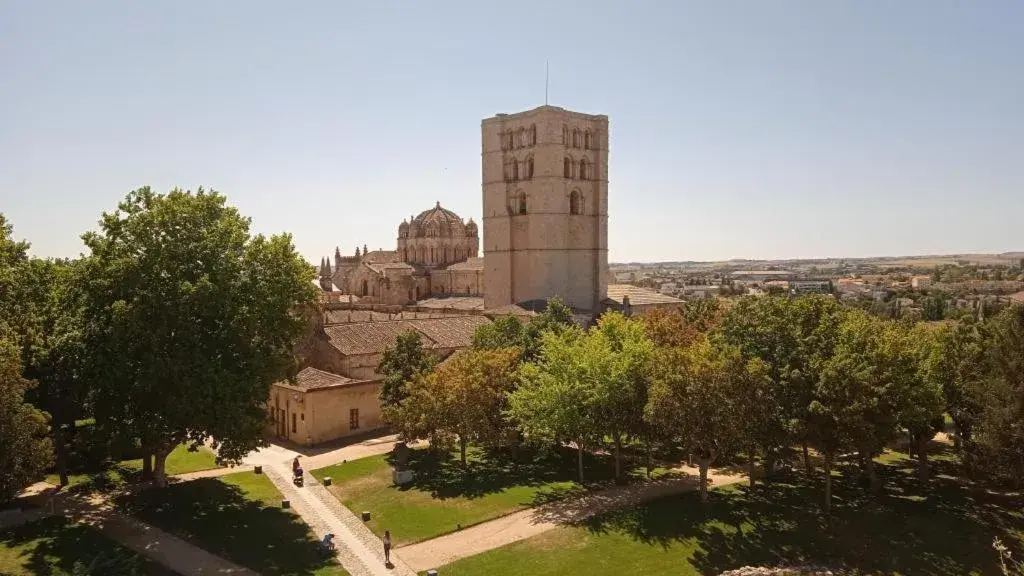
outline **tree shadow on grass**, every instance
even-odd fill
[[[711,500],[705,507],[694,493],[668,497],[648,504],[587,519],[581,524],[594,534],[613,532],[628,535],[641,542],[667,548],[685,540],[697,546],[690,562],[703,573],[715,573],[745,565],[816,564],[866,573],[954,576],[998,573],[997,557],[990,545],[996,535],[1006,539],[1009,530],[1024,530],[1023,501],[1020,496],[995,493],[957,481],[953,462],[934,461],[933,477],[924,485],[918,480],[912,462],[899,461],[878,467],[884,488],[876,495],[864,490],[851,469],[833,480],[833,518],[829,525],[820,512],[822,494],[820,473],[809,479],[798,473],[779,475],[771,485],[760,484],[754,489],[737,485],[711,492]]]
[[[141,556],[116,544],[89,527],[81,524],[76,524],[65,518],[55,516],[0,531],[0,548],[22,548],[20,554],[24,559],[21,566],[27,573],[44,576],[73,573],[76,563],[84,567],[92,567],[91,573],[118,576],[149,575],[156,576],[170,576],[174,573],[146,560]]]
[[[206,478],[172,485],[164,489],[150,488],[119,496],[116,500],[117,505],[135,517],[185,539],[210,552],[251,568],[263,574],[282,575],[310,574],[318,569],[334,565],[334,560],[321,552],[307,525],[295,513],[247,498],[242,489],[213,478]]]
[[[523,447],[514,455],[509,450],[484,450],[475,447],[470,449],[465,468],[457,456],[447,452],[427,449],[409,450],[409,466],[415,473],[414,480],[398,489],[428,491],[435,498],[478,498],[514,487],[527,486],[542,487],[539,503],[566,496],[579,490],[563,486],[546,486],[553,483],[574,482],[578,479],[576,451],[570,448],[539,449]],[[589,488],[609,484],[614,475],[614,461],[610,456],[584,453],[585,485]],[[393,456],[388,456],[388,462],[394,466]]]

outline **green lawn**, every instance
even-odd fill
[[[357,514],[363,511],[371,511],[370,529],[379,535],[389,529],[396,545],[429,539],[449,532],[498,517],[582,490],[576,481],[575,453],[571,451],[556,451],[540,454],[524,451],[515,459],[502,454],[486,454],[477,449],[470,449],[469,468],[464,471],[457,457],[439,457],[426,449],[410,450],[410,465],[416,472],[416,478],[411,484],[401,487],[393,486],[389,454],[365,458],[312,471],[313,476],[320,480],[327,476],[332,478],[331,491],[344,505]],[[601,485],[609,481],[613,470],[610,458],[587,455],[584,469],[589,480]]]
[[[533,574],[538,576],[579,573],[591,576],[634,574],[695,576],[716,573],[746,565],[793,564],[823,564],[834,568],[844,567],[854,574],[963,576],[999,574],[997,557],[991,545],[995,536],[1024,547],[1024,496],[992,494],[959,481],[956,461],[947,454],[936,460],[937,473],[926,487],[919,484],[913,463],[898,455],[889,455],[879,467],[884,484],[882,493],[872,497],[849,469],[834,482],[834,518],[830,528],[819,513],[820,477],[808,480],[798,473],[780,478],[767,489],[760,485],[753,491],[743,484],[712,491],[709,507],[704,508],[693,493],[661,499],[650,504],[593,518],[578,526],[562,528],[445,566],[439,571],[446,576]]]
[[[69,484],[65,489],[104,489],[120,485],[124,483],[137,480],[142,469],[142,458],[118,462],[99,472],[80,472],[69,475]],[[217,467],[214,453],[205,447],[201,446],[195,451],[189,451],[185,445],[179,445],[168,455],[166,463],[166,471],[168,475],[172,475],[211,469]],[[55,485],[59,485],[59,476],[54,473],[46,476],[45,481]]]
[[[91,528],[78,524],[74,524],[61,517],[51,517],[38,521],[0,531],[0,574],[14,576],[69,574],[74,570],[76,562],[85,567],[93,566],[89,574],[103,574],[111,576],[132,576],[137,575],[170,576],[174,573],[113,542]]]
[[[153,487],[116,498],[118,505],[134,516],[194,543],[200,547],[267,575],[344,575],[345,571],[331,558],[326,557],[318,551],[316,538],[297,514],[281,508],[281,494],[266,476],[247,471],[216,478],[199,479],[171,485],[163,489]]]

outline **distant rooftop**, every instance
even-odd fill
[[[648,289],[626,284],[609,284],[607,288],[607,298],[622,306],[624,297],[628,296],[630,305],[673,304],[682,304],[682,300]]]
[[[420,308],[437,309],[472,310],[483,310],[484,306],[484,299],[481,297],[467,296],[451,296],[447,297],[436,297],[418,301],[414,305]]]

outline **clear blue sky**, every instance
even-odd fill
[[[260,232],[290,231],[301,253],[314,261],[340,244],[347,254],[358,244],[393,249],[398,222],[440,201],[466,218],[480,216],[480,120],[496,113],[521,111],[543,103],[545,58],[550,60],[550,103],[611,118],[609,245],[612,261],[846,256],[1024,250],[1024,1],[1012,0],[609,1],[502,2],[476,1],[94,1],[0,0],[0,208],[41,256],[72,256],[83,250],[79,237],[132,188],[213,187],[227,194]]]

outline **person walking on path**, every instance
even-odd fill
[[[385,559],[385,566],[391,566],[390,558],[391,540],[390,531],[386,530],[383,537],[383,543]]]

